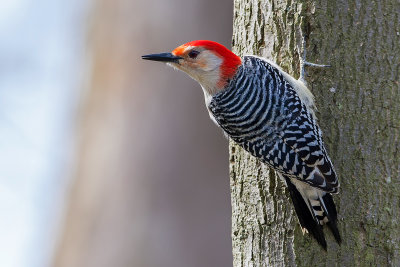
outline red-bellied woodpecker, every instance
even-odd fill
[[[326,242],[321,225],[327,224],[339,245],[341,240],[337,225],[337,211],[330,193],[337,193],[339,184],[335,171],[323,143],[322,134],[317,122],[314,110],[314,96],[301,80],[297,80],[285,72],[275,64],[265,59],[254,56],[245,56],[241,58],[222,45],[211,41],[200,40],[187,43],[176,48],[170,53],[154,54],[142,56],[142,59],[166,62],[171,66],[183,71],[200,83],[204,93],[206,105],[212,120],[225,131],[228,136],[252,155],[259,159],[277,172],[287,185],[300,223],[303,229],[311,233],[321,246],[326,250]],[[302,74],[304,74],[304,64],[308,63],[302,60]]]

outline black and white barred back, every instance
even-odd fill
[[[307,107],[291,83],[285,77],[282,71],[261,58],[245,56],[235,76],[224,90],[214,95],[208,107],[214,118],[221,128],[237,143],[250,153],[275,170],[286,182],[302,227],[307,229],[325,249],[326,244],[321,225],[327,222],[339,244],[340,238],[336,225],[336,209],[330,193],[336,193],[339,187],[337,176],[323,144],[321,131],[318,126],[311,107]]]

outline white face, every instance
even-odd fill
[[[217,85],[220,80],[220,67],[223,61],[222,59],[213,52],[200,47],[192,47],[188,46],[183,51],[179,51],[179,56],[183,58],[179,60],[179,63],[169,63],[167,64],[186,73],[191,77],[200,83],[203,88],[210,94],[214,94],[217,90]]]

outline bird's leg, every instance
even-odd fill
[[[306,86],[307,84],[306,79],[305,79],[307,75],[305,68],[306,66],[317,67],[321,67],[325,68],[327,67],[331,67],[331,65],[327,65],[317,64],[306,61],[306,37],[303,37],[302,44],[302,49],[303,53],[301,57],[300,58],[300,75],[299,80],[305,84]]]

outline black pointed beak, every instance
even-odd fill
[[[178,63],[179,59],[182,59],[182,57],[176,56],[171,53],[161,53],[157,54],[154,54],[144,55],[143,54],[142,59],[149,60],[164,62],[169,62]]]

